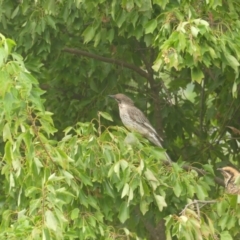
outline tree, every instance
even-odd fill
[[[239,227],[238,196],[231,196],[223,193],[214,182],[221,184],[221,179],[215,177],[217,167],[232,164],[239,168],[238,157],[239,114],[238,93],[240,47],[239,42],[239,14],[237,1],[139,1],[71,1],[10,1],[2,0],[0,10],[1,38],[0,61],[1,130],[2,134],[1,151],[2,156],[1,195],[1,236],[10,239],[37,238],[54,239],[109,239],[120,238],[165,239],[160,233],[166,232],[167,239],[236,239]],[[138,136],[136,145],[130,146],[123,142],[128,133],[121,125],[115,103],[107,99],[107,94],[123,92],[134,98],[137,106],[145,111],[160,135],[164,137],[164,146],[174,161],[173,165],[166,165],[162,150],[150,145],[148,141]],[[163,231],[163,218],[167,229]]]

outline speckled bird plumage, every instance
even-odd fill
[[[123,123],[130,131],[134,131],[139,133],[143,136],[145,137],[151,142],[157,146],[161,147],[162,148],[161,140],[162,142],[162,140],[157,133],[141,110],[134,106],[134,102],[128,97],[123,94],[117,94],[115,95],[111,95],[109,96],[113,98],[118,102],[119,110],[120,117]],[[172,161],[171,160],[167,153],[166,152],[166,157],[168,161]]]
[[[227,192],[231,194],[240,194],[240,186],[237,186],[235,182],[238,177],[240,177],[240,172],[239,172],[235,169],[231,167],[227,166],[226,167],[220,168],[217,169],[221,171],[221,172],[224,177],[224,181],[225,187]]]

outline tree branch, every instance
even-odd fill
[[[184,171],[189,171],[194,170],[200,175],[205,175],[208,173],[205,170],[190,166],[190,165],[185,164],[185,165],[182,166],[182,169],[186,170]],[[216,183],[221,186],[225,187],[224,181],[220,178],[218,177],[214,177],[214,179],[215,183]],[[166,160],[163,162],[165,166],[166,165],[170,166],[173,164]]]
[[[105,62],[121,66],[132,70],[139,74],[141,76],[148,79],[149,78],[149,74],[145,71],[140,68],[136,67],[134,64],[128,63],[124,61],[116,59],[101,56],[91,53],[78,49],[70,48],[66,47],[61,51],[71,53],[76,55],[83,56]]]
[[[152,57],[153,53],[151,48],[150,50],[151,52],[149,57],[150,61],[146,58],[146,54],[144,52],[140,51],[140,52],[143,62],[144,63],[148,73],[148,78],[147,78],[149,82],[154,104],[154,112],[156,125],[156,129],[158,133],[162,138],[163,136],[162,122],[160,105],[159,92],[158,87],[154,79],[154,72],[152,68]]]
[[[205,92],[205,88],[204,90],[205,84],[205,79],[203,79],[201,86],[201,94],[200,109],[200,125],[201,139],[204,131],[203,127],[204,113],[204,108]]]
[[[202,207],[207,204],[212,204],[218,202],[215,200],[210,200],[206,201],[200,200],[195,200],[192,202],[187,204],[184,208],[180,213],[180,215],[185,215],[185,212],[188,207],[192,205],[196,205],[197,207],[198,210],[199,208],[199,204],[204,204],[200,207]],[[199,218],[201,217],[199,216],[198,216]],[[199,212],[198,213],[199,215]]]
[[[194,167],[187,165],[183,165],[182,167],[183,169],[188,171],[191,170],[195,170],[198,174],[202,175],[206,175],[207,173],[205,170]],[[220,178],[218,177],[214,177],[215,184],[216,182],[217,184],[222,186],[225,187],[224,181]]]

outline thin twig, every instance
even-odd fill
[[[99,123],[98,132],[99,136],[101,136],[101,117],[100,112],[97,113],[98,117],[98,125]]]
[[[192,205],[198,205],[199,208],[199,204],[203,204],[202,205],[200,208],[206,205],[207,204],[212,204],[218,202],[215,200],[210,200],[206,201],[202,200],[195,200],[192,202],[187,204],[184,208],[180,213],[180,215],[185,215],[185,213],[186,209],[190,207]]]
[[[161,85],[163,89],[164,89],[167,96],[167,100],[170,106],[173,106],[173,102],[172,101],[171,96],[166,86],[165,87],[165,82],[164,84],[163,80],[161,80]]]
[[[31,116],[33,115],[29,115],[31,119],[32,123],[32,128],[36,136],[45,152],[51,161],[54,162],[52,157],[46,147],[41,138],[39,134],[39,129],[36,125],[35,123],[36,119]]]
[[[204,88],[205,84],[204,78],[201,85],[201,94],[200,109],[200,128],[201,138],[203,134],[203,127],[204,111],[204,104],[205,96],[205,92]]]
[[[198,217],[199,221],[200,219],[200,209],[199,204],[196,204],[197,211]],[[196,200],[195,199],[195,201],[196,201]]]

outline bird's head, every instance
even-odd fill
[[[227,185],[231,182],[235,182],[236,179],[239,175],[240,177],[240,173],[235,169],[231,167],[227,166],[228,167],[219,168],[216,170],[220,170],[222,174],[224,177],[225,186],[229,186]]]
[[[120,94],[111,95],[107,95],[112,98],[113,98],[117,101],[119,105],[124,105],[122,104],[127,105],[132,105],[133,107],[134,103],[130,98],[123,94],[119,93]]]

